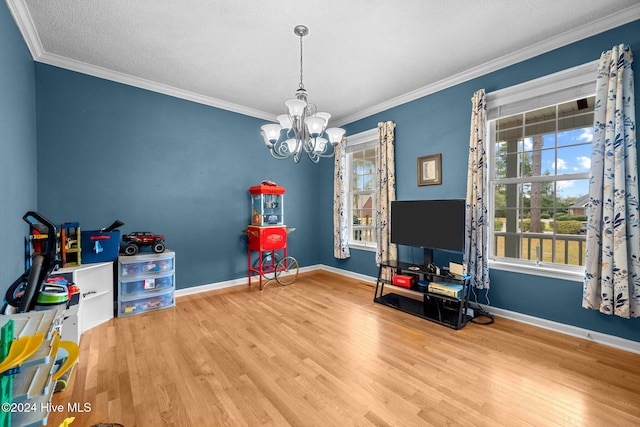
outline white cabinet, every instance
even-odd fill
[[[54,272],[51,276],[62,276],[80,288],[80,297],[77,306],[71,306],[66,310],[62,330],[62,339],[78,343],[83,332],[114,317],[114,262],[105,262],[104,263],[86,264],[61,269]]]
[[[174,290],[175,286],[175,252],[167,249],[163,253],[155,254],[142,254],[131,256],[118,256],[118,316],[127,316],[164,308],[175,306]]]

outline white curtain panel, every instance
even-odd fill
[[[594,137],[592,149],[587,230],[586,262],[582,304],[584,308],[598,310],[603,313],[627,318],[640,316],[640,236],[635,113],[633,73],[631,66],[633,57],[629,46],[621,44],[608,51],[602,53],[598,67],[594,116]]]
[[[488,247],[487,208],[487,161],[485,141],[486,117],[485,90],[481,89],[476,92],[472,99],[472,109],[470,131],[465,222],[465,249],[463,261],[467,268],[467,273],[471,275],[471,285],[477,289],[489,289]]]
[[[345,181],[345,176],[347,164],[346,145],[346,140],[344,139],[335,147],[334,170],[334,257],[338,259],[345,259],[350,258],[348,227],[347,208],[347,189]]]
[[[395,139],[394,135],[395,123],[391,121],[378,123],[378,132],[379,140],[377,161],[377,177],[376,212],[377,230],[376,237],[377,241],[376,262],[379,266],[380,262],[393,263],[397,261],[397,246],[391,242],[390,236],[391,230],[391,223],[390,219],[391,209],[391,202],[396,200],[395,167]]]

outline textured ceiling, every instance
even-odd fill
[[[266,119],[285,112],[284,101],[293,97],[299,81],[299,38],[293,34],[294,25],[305,24],[311,32],[304,40],[304,83],[310,99],[321,110],[333,113],[332,123],[340,125],[439,89],[451,82],[464,80],[640,18],[639,0],[529,0],[525,1],[489,0],[478,1],[468,0],[314,0],[196,0],[192,1],[164,0],[7,0],[35,60]]]

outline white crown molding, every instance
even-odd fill
[[[477,67],[472,68],[432,84],[407,93],[340,119],[334,122],[334,126],[342,126],[437,92],[523,61],[553,50],[634,21],[640,18],[640,4],[638,4],[614,13],[594,22],[580,26],[559,35],[512,53]],[[597,57],[593,59],[599,59],[599,52],[596,52]]]
[[[272,121],[275,120],[273,115],[265,112],[253,109],[237,104],[214,98],[140,78],[82,62],[47,53],[43,53],[37,60],[38,62],[81,73],[127,85],[144,89],[178,98],[242,114],[249,116]]]
[[[6,0],[7,5],[21,33],[34,60],[37,60],[43,53],[42,44],[35,29],[35,26],[33,20],[25,3],[20,1]]]
[[[594,22],[581,26],[529,47],[504,56],[495,60],[410,92],[344,117],[334,122],[336,126],[342,126],[464,82],[583,39],[640,19],[640,3],[614,13]],[[71,60],[44,52],[43,48],[28,10],[23,2],[12,0],[5,0],[15,20],[32,56],[35,61],[132,86],[254,117],[276,122],[275,115],[218,99],[201,95],[166,85],[160,84],[78,61]]]
[[[26,43],[34,61],[127,85],[214,107],[270,121],[276,121],[275,115],[215,98],[180,89],[115,71],[45,52],[38,36],[31,16],[23,1],[7,0],[7,4],[15,20]]]

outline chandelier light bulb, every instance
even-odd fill
[[[294,153],[298,150],[296,150],[297,140],[294,138],[290,138],[285,141],[285,143],[288,148],[289,153],[293,154]]]
[[[284,114],[277,116],[277,119],[280,124],[281,127],[287,131],[289,131],[293,126],[289,115],[285,114]]]
[[[307,104],[305,101],[298,99],[290,99],[285,102],[285,104],[288,108],[290,117],[298,118],[302,116]]]
[[[329,142],[324,138],[316,138],[315,141],[315,145],[314,150],[316,153],[320,153],[324,151],[326,147],[327,142]]]
[[[313,139],[321,135],[325,127],[326,121],[321,117],[312,116],[305,119],[305,123],[307,127],[309,134]]]
[[[341,128],[328,128],[325,132],[329,139],[329,140],[334,146],[338,144],[342,139],[345,133],[345,130]]]
[[[279,138],[281,129],[281,126],[276,124],[266,124],[268,125],[263,125],[261,128],[266,138],[271,144],[275,144]]]
[[[326,112],[318,112],[313,116],[322,118],[324,121],[324,125],[323,125],[326,129],[326,127],[331,116],[332,115]]]
[[[274,145],[273,142],[272,144],[266,135],[266,134],[263,129],[262,131],[261,129],[260,134],[263,138],[265,145],[270,149],[272,149]]]

